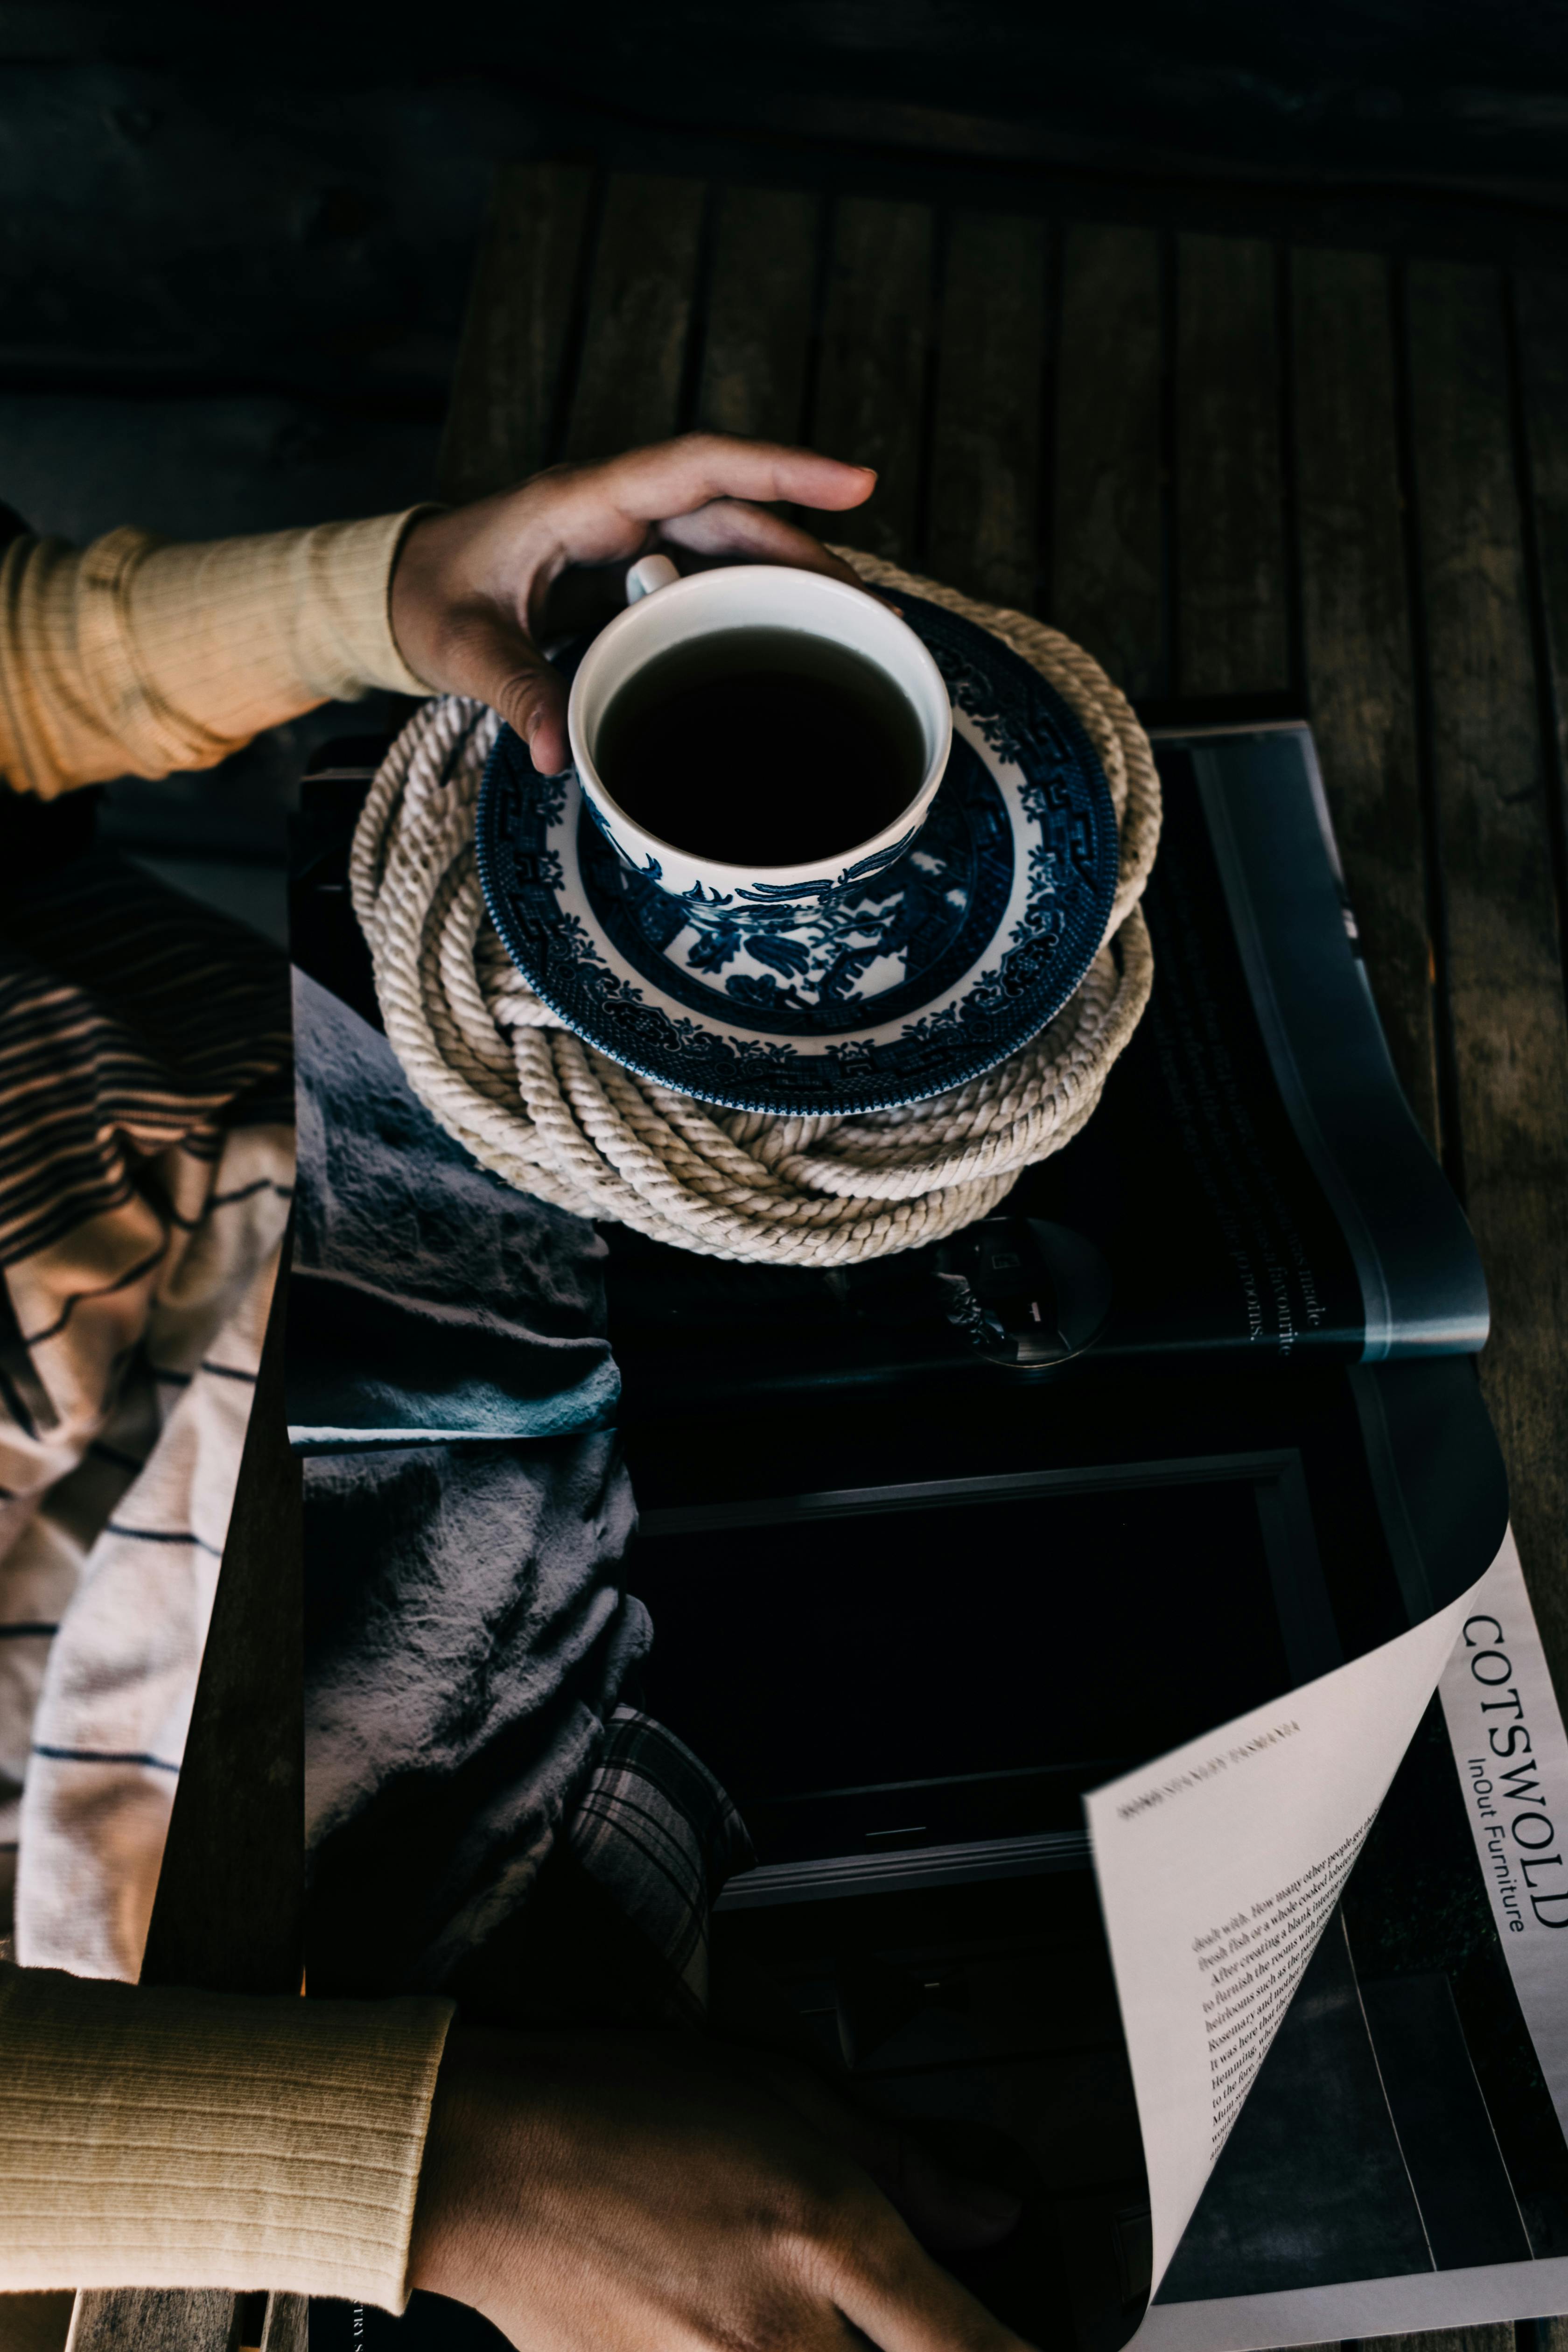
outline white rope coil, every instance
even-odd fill
[[[1162,798],[1150,745],[1130,706],[1089,655],[1029,616],[979,604],[855,551],[841,551],[878,587],[918,594],[986,626],[1043,673],[1076,710],[1104,767],[1120,827],[1119,880],[1106,937],[1074,997],[1036,1039],[996,1068],[947,1094],[899,1109],[854,1117],[778,1117],[714,1108],[623,1068],[562,1027],[508,959],[485,910],[473,853],[477,792],[500,722],[482,704],[450,696],[427,702],[402,730],[374,782],[354,839],[351,872],[354,908],[370,946],[386,1033],[415,1090],[436,1118],[482,1163],[516,1187],[584,1215],[617,1220],[657,1240],[723,1258],[829,1267],[928,1244],[990,1213],[1026,1165],[1059,1150],[1086,1122],[1149,1000],[1153,959],[1138,903],[1158,845]]]

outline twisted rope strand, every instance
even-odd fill
[[[826,1267],[902,1251],[940,1238],[991,1213],[1025,1166],[1058,1150],[1084,1126],[1147,1003],[1153,971],[1148,931],[1138,906],[1158,845],[1162,798],[1150,745],[1129,705],[1086,651],[1029,616],[985,605],[860,553],[840,550],[871,584],[921,595],[991,630],[1056,685],[1079,717],[1104,767],[1119,825],[1119,880],[1105,938],[1076,994],[1037,1038],[1004,1064],[950,1093],[890,1112],[780,1117],[714,1108],[624,1068],[563,1028],[506,956],[483,904],[472,845],[479,784],[500,723],[485,706],[454,696],[426,702],[400,734],[374,779],[353,845],[350,888],[371,951],[385,1028],[412,1086],[435,1118],[481,1163],[518,1188],[584,1214],[617,1220],[656,1240],[727,1259]]]

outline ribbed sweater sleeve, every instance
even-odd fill
[[[272,2289],[403,2308],[415,2198],[429,2110],[452,2004],[436,1999],[321,2002],[144,1988],[0,1966],[0,2292],[122,2285]]]
[[[215,764],[264,730],[330,698],[352,698],[377,687],[421,696],[430,690],[404,662],[392,633],[388,601],[393,563],[406,528],[426,508],[396,515],[205,544],[167,544],[137,529],[118,529],[80,552],[54,539],[14,539],[0,561],[0,774],[16,789],[48,798],[74,786],[129,772],[149,777]]]

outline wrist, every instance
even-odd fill
[[[407,2277],[409,2288],[429,2291],[480,2308],[489,2263],[486,2255],[494,2233],[489,2212],[489,2191],[504,2166],[503,2139],[510,2136],[521,2102],[522,2084],[512,2036],[455,2027],[447,2036],[430,2110],[411,2230]]]

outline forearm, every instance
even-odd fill
[[[215,764],[260,731],[329,699],[353,697],[378,686],[413,694],[427,690],[400,654],[389,620],[392,566],[416,509],[404,514],[209,544],[162,544],[140,530],[118,530],[79,553],[53,540],[15,540],[0,562],[0,772],[14,789],[46,796],[127,772],[150,776]]]
[[[0,2293],[88,2286],[216,2286],[327,2294],[400,2309],[405,2298],[409,2237],[430,2106],[451,2007],[447,2001],[317,2002],[142,1988],[0,1968]]]

